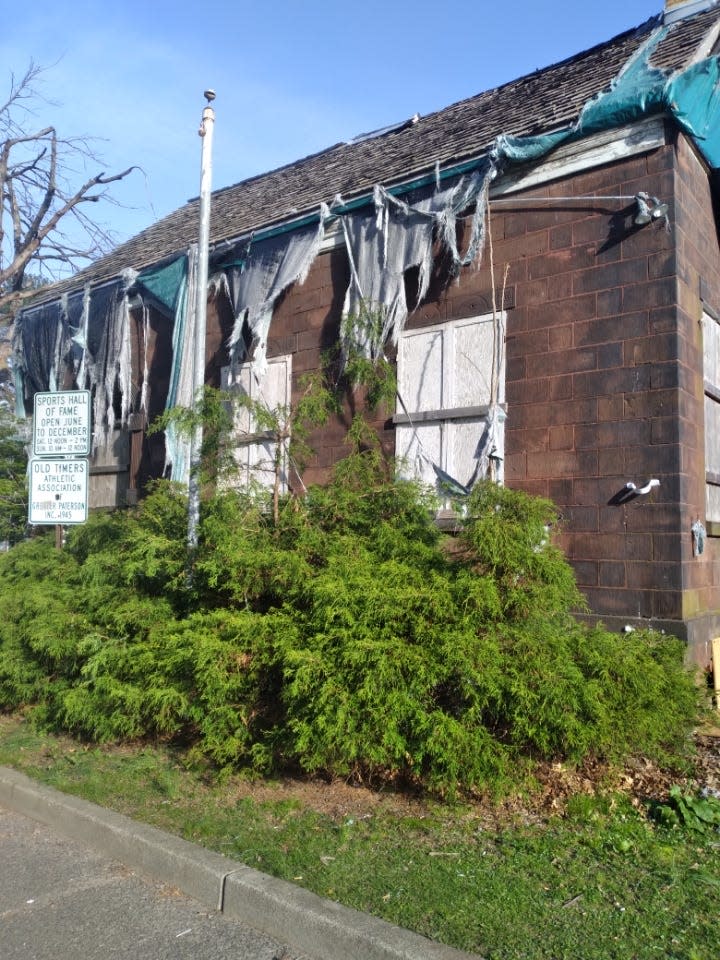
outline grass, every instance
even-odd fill
[[[19,718],[0,717],[0,761],[63,791],[79,795],[229,855],[266,872],[300,884],[317,893],[492,960],[590,960],[672,958],[679,960],[714,960],[720,953],[717,917],[720,900],[720,834],[696,835],[653,827],[620,795],[575,798],[562,819],[493,827],[471,807],[379,802],[363,813],[338,809],[322,813],[309,807],[301,787],[294,793],[276,783],[252,788],[235,778],[209,779],[206,771],[190,768],[183,757],[158,747],[90,748],[69,739],[39,734]]]

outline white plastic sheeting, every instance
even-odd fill
[[[388,337],[396,342],[411,310],[425,298],[431,277],[434,244],[438,242],[448,251],[451,274],[482,257],[488,190],[497,168],[492,156],[480,168],[441,188],[439,176],[433,190],[427,188],[409,203],[378,184],[373,193],[373,209],[348,210],[338,197],[333,212],[323,203],[316,223],[247,243],[242,261],[224,268],[235,322],[228,345],[233,365],[245,360],[243,334],[246,323],[252,337],[251,362],[254,376],[260,381],[267,371],[267,342],[275,304],[288,287],[304,282],[320,250],[329,217],[340,217],[352,275],[345,297],[341,337],[361,337],[360,345],[369,355],[381,351]],[[60,375],[71,369],[78,387],[93,390],[93,449],[105,446],[116,424],[126,425],[132,400],[130,313],[127,292],[138,279],[138,273],[129,270],[114,282],[74,292],[56,303],[22,311],[17,320],[18,375],[34,391],[60,388]],[[174,308],[173,357],[167,407],[192,407],[192,313],[195,261],[192,255],[188,283],[184,285]],[[171,424],[166,431],[166,463],[177,481],[188,479],[188,445]],[[464,251],[458,250],[457,216],[472,209],[470,238]],[[418,287],[415,303],[408,305],[405,290],[406,273],[418,269]],[[146,354],[143,360],[140,407],[146,410],[150,389]],[[354,322],[368,309],[379,316],[381,323],[371,332]],[[148,338],[148,311],[144,304],[145,343]]]
[[[506,413],[498,404],[493,403],[488,412],[484,430],[476,454],[478,466],[477,478],[489,477],[499,483],[504,483],[505,435],[505,427]]]
[[[55,302],[23,311],[16,319],[14,353],[21,376],[17,393],[19,407],[26,385],[32,392],[62,389],[65,372],[71,370],[78,389],[93,390],[93,450],[105,446],[117,420],[126,424],[130,407],[132,388],[130,353],[129,312],[127,293],[136,276],[135,271],[125,271],[121,278],[93,290],[78,291]]]
[[[364,348],[368,355],[377,355],[389,337],[395,344],[405,325],[410,309],[406,299],[405,276],[410,269],[418,269],[418,291],[412,310],[422,301],[428,290],[433,262],[433,244],[438,239],[451,254],[451,272],[458,273],[461,267],[480,260],[484,243],[486,210],[489,186],[496,173],[492,160],[480,171],[476,171],[444,189],[437,189],[430,195],[411,204],[397,198],[380,185],[374,188],[374,212],[344,213],[341,217],[351,276],[343,308],[345,337],[353,337],[356,347]],[[457,216],[474,205],[470,240],[464,254],[459,251],[457,241]],[[346,321],[361,319],[368,312],[380,315],[381,321],[375,337],[361,324]]]
[[[457,274],[461,267],[480,260],[485,238],[485,219],[489,186],[496,174],[495,159],[489,158],[480,169],[461,177],[445,188],[440,187],[412,202],[402,200],[378,183],[373,190],[373,208],[347,211],[341,197],[336,198],[332,212],[325,204],[320,207],[318,223],[250,243],[243,262],[226,268],[235,320],[229,345],[233,362],[241,361],[243,327],[246,323],[254,341],[251,350],[254,373],[261,378],[266,368],[267,339],[276,301],[291,285],[303,282],[320,250],[327,221],[331,215],[341,221],[351,274],[344,301],[342,337],[354,339],[369,355],[378,352],[389,337],[396,343],[410,312],[425,298],[431,277],[434,242],[439,241],[449,253],[451,273]],[[457,216],[472,208],[470,239],[464,252],[457,247]],[[415,303],[408,306],[405,290],[405,276],[410,269],[418,269],[418,287]],[[356,321],[369,311],[381,316],[381,323],[373,336]]]
[[[253,370],[257,377],[262,377],[267,367],[267,338],[275,304],[284,291],[294,284],[303,282],[319,252],[329,211],[324,204],[321,208],[318,224],[268,238],[257,243],[251,243],[244,263],[240,267],[232,266],[228,271],[235,323],[228,345],[234,362],[244,359],[239,355],[243,326],[247,324],[253,338],[252,360]]]
[[[122,278],[114,283],[98,289],[91,294],[87,318],[84,371],[85,382],[79,382],[77,387],[91,389],[94,395],[93,408],[93,449],[105,447],[117,421],[125,426],[129,415],[132,391],[130,316],[127,292],[137,276],[135,271],[124,271]],[[119,418],[116,414],[115,400],[117,394],[119,408]]]
[[[193,245],[188,252],[187,282],[179,293],[173,329],[172,344],[173,354],[170,381],[166,403],[166,411],[178,406],[190,409],[193,403],[194,373],[194,326],[189,306],[196,303],[197,265],[198,254],[197,245]],[[187,485],[190,473],[190,438],[186,436],[171,421],[165,429],[166,470],[170,470],[173,480]]]

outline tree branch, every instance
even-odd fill
[[[31,264],[63,263],[76,268],[105,249],[110,239],[106,232],[80,211],[82,206],[109,198],[107,188],[128,176],[136,167],[132,166],[118,173],[108,173],[103,170],[76,186],[73,160],[78,160],[84,166],[99,162],[87,137],[61,137],[52,124],[33,131],[30,123],[33,101],[42,99],[34,84],[43,70],[31,62],[21,79],[11,78],[9,94],[0,108],[0,310],[25,299],[28,294],[24,291],[26,272]],[[61,223],[73,211],[75,228],[62,230]]]

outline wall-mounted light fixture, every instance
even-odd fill
[[[625,504],[639,497],[647,495],[649,492],[660,485],[660,480],[656,478],[651,478],[644,485],[639,486],[630,480],[608,500],[608,505],[615,506]]]
[[[644,225],[650,223],[654,220],[663,219],[667,219],[668,209],[668,205],[644,192],[640,192],[635,197],[638,209],[634,219],[635,225]]]

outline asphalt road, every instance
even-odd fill
[[[5,960],[167,960],[288,960],[297,956],[284,946],[233,919],[213,911],[171,887],[141,877],[128,868],[63,837],[43,825],[0,807],[0,959]]]
[[[292,883],[262,873],[232,859],[82,799],[59,792],[12,769],[0,767],[0,960],[164,960],[168,958],[254,960],[482,960],[475,955],[468,954],[319,896]]]

